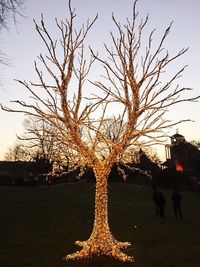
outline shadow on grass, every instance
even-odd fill
[[[73,260],[75,261],[69,260],[71,261],[65,261],[66,265],[64,266],[69,267],[106,267],[120,267],[128,265],[130,266],[134,266],[136,264],[132,263],[127,263],[121,262],[110,257],[106,256],[94,256],[94,257],[78,260]]]

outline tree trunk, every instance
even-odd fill
[[[64,258],[65,260],[74,259],[78,259],[86,257],[90,257],[93,255],[107,255],[115,258],[125,262],[132,262],[134,259],[119,250],[126,248],[130,246],[130,242],[120,242],[115,239],[112,234],[109,227],[108,218],[108,177],[109,171],[102,167],[94,170],[96,178],[96,183],[95,206],[95,216],[93,228],[91,235],[89,239],[85,241],[75,241],[76,244],[83,247],[83,249],[72,254],[68,255]]]
[[[95,204],[95,218],[94,223],[93,232],[99,235],[103,234],[102,233],[102,229],[109,231],[108,216],[108,180],[104,173],[99,172],[95,172],[96,182]]]

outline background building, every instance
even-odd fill
[[[190,143],[186,141],[184,136],[178,133],[177,133],[170,137],[171,141],[171,144],[169,144],[165,145],[166,160],[162,165],[165,167],[170,168],[174,168],[177,170],[175,171],[185,172],[189,174],[190,176],[195,174],[200,173],[200,152],[198,148]]]

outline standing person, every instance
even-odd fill
[[[165,217],[165,203],[166,203],[164,195],[162,190],[159,190],[158,193],[158,198],[159,212],[160,217]]]
[[[182,210],[181,205],[182,197],[180,193],[176,187],[174,191],[172,194],[171,199],[173,203],[174,217],[180,216],[178,217],[182,218]]]
[[[158,191],[156,187],[153,187],[153,193],[152,197],[155,204],[155,213],[157,217],[159,214],[159,202],[158,195]]]

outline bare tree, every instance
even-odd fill
[[[23,136],[18,136],[18,139],[21,140],[26,148],[34,151],[35,156],[46,159],[50,162],[54,162],[57,167],[68,167],[69,170],[73,169],[75,165],[77,167],[79,164],[76,151],[75,151],[68,146],[68,149],[66,149],[66,145],[67,135],[65,136],[65,140],[63,141],[62,129],[65,127],[62,122],[58,121],[54,122],[58,126],[56,127],[52,124],[47,121],[39,119],[34,116],[28,116],[24,121],[24,125],[25,131]],[[79,133],[83,136],[83,129],[80,128]],[[58,130],[59,127],[59,132]]]
[[[125,262],[130,262],[135,259],[120,251],[130,246],[130,242],[120,242],[115,239],[110,230],[108,219],[108,176],[114,163],[118,162],[129,147],[141,142],[150,143],[160,142],[165,135],[165,130],[183,121],[172,122],[165,116],[168,109],[178,103],[188,101],[195,101],[198,97],[187,99],[180,96],[190,88],[181,88],[174,84],[183,72],[185,67],[179,70],[166,82],[161,82],[166,69],[177,59],[187,52],[187,48],[183,49],[175,55],[171,56],[163,47],[171,28],[171,23],[164,33],[159,43],[153,44],[153,30],[145,40],[143,32],[148,20],[148,15],[144,21],[139,22],[136,7],[137,0],[133,4],[132,16],[123,27],[113,15],[112,19],[118,31],[116,35],[111,33],[112,47],[104,46],[109,58],[103,59],[94,51],[90,49],[92,57],[86,60],[84,43],[88,32],[96,20],[89,21],[77,31],[74,25],[76,15],[69,0],[69,18],[65,21],[55,21],[61,36],[59,42],[54,41],[46,27],[42,17],[40,25],[35,23],[36,29],[47,48],[47,56],[40,55],[39,59],[46,71],[45,76],[35,62],[35,69],[39,79],[38,83],[28,83],[24,81],[19,81],[30,93],[34,101],[28,102],[17,100],[13,102],[22,106],[18,110],[2,107],[5,111],[16,112],[22,112],[26,114],[33,115],[37,118],[45,121],[57,128],[58,138],[66,148],[70,148],[79,159],[79,165],[87,165],[92,168],[96,177],[95,216],[93,229],[88,241],[76,241],[76,245],[83,246],[82,250],[66,256],[66,260],[86,257],[100,254],[108,255]],[[106,132],[101,130],[103,124],[112,111],[118,113],[114,116],[125,123],[123,131],[117,138],[110,138]],[[84,89],[87,85],[86,78],[94,62],[101,63],[105,72],[105,81],[90,82],[95,86],[94,94],[90,96]],[[84,129],[84,135],[80,134],[80,129]],[[45,80],[47,74],[51,77]],[[62,54],[58,52],[61,47]],[[147,48],[143,49],[145,43]],[[144,52],[143,57],[139,57]]]
[[[18,142],[12,147],[9,147],[6,152],[4,156],[4,159],[7,161],[32,161],[33,159],[33,153],[22,144]]]
[[[152,147],[145,147],[144,150],[144,152],[150,160],[159,166],[160,166],[160,165],[162,162],[160,158],[159,157],[158,153],[154,150],[153,149]]]
[[[24,125],[25,131],[23,136],[19,136],[18,138],[24,142],[24,146],[25,146],[29,149],[34,149],[36,154],[43,158],[47,159],[51,162],[55,160],[56,156],[56,138],[54,137],[56,133],[53,126],[48,124],[43,120],[37,120],[34,116],[30,116],[24,120]]]
[[[23,16],[23,12],[24,0],[0,0],[0,31],[3,29],[7,29],[8,31],[8,23],[10,19],[11,18],[14,22],[16,26],[17,23],[17,15]],[[0,63],[4,65],[9,65],[9,63],[5,54],[0,49]]]
[[[24,121],[24,128],[25,130],[23,136],[18,136],[18,138],[23,144],[26,149],[32,151],[33,158],[37,157],[45,159],[50,162],[54,162],[58,168],[65,166],[69,169],[73,169],[73,165],[77,165],[76,157],[75,157],[72,149],[66,149],[66,144],[62,142],[62,138],[57,128],[53,125],[48,123],[48,121],[43,120],[39,119],[34,116],[28,116]],[[58,121],[55,123],[59,123],[59,127],[62,128],[62,123]]]
[[[16,17],[17,15],[21,15],[23,14],[23,10],[24,0],[0,0],[0,30],[4,28],[8,29],[8,22],[11,16],[13,20],[16,25]]]

